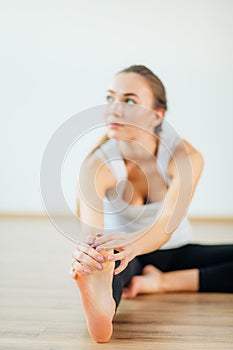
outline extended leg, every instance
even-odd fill
[[[94,271],[88,276],[78,276],[75,281],[79,289],[87,323],[88,330],[92,338],[98,342],[107,342],[111,338],[112,332],[112,320],[115,313],[115,309],[116,305],[112,295],[112,283],[113,277],[114,263],[104,263],[103,266],[103,270],[99,271]]]

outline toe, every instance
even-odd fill
[[[128,288],[124,288],[122,295],[123,300],[124,299],[127,299],[129,296],[129,289]]]

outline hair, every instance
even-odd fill
[[[151,89],[153,94],[154,100],[153,108],[158,109],[156,108],[161,108],[167,111],[167,101],[165,88],[163,84],[159,78],[152,71],[146,67],[142,65],[133,65],[116,73],[116,75],[117,75],[121,73],[136,73],[145,78]],[[88,154],[89,157],[90,155],[97,149],[108,140],[110,140],[106,132]],[[158,135],[162,129],[162,122],[161,124],[155,127],[154,132]],[[78,205],[77,211],[78,217],[79,215],[79,207]]]
[[[136,73],[142,76],[146,79],[150,86],[154,97],[154,108],[163,108],[166,112],[167,108],[167,103],[165,87],[161,81],[151,70],[146,67],[142,65],[133,65],[117,73],[117,74],[122,73],[129,73],[131,72]]]

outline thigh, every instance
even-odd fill
[[[233,261],[233,244],[212,245],[196,244],[188,244],[181,247],[172,249],[160,250],[147,254],[137,257],[142,265],[143,266],[151,264],[157,267],[163,271],[172,271],[176,270],[197,268],[204,267],[226,262]]]

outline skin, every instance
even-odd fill
[[[135,256],[155,251],[168,241],[171,236],[167,233],[172,233],[177,226],[177,218],[182,218],[184,211],[188,206],[192,197],[203,167],[203,160],[201,154],[192,147],[186,140],[177,147],[174,153],[174,160],[171,160],[168,166],[168,173],[173,180],[167,192],[165,203],[161,217],[152,227],[128,235],[123,232],[119,232],[106,235],[101,235],[101,228],[104,228],[103,212],[103,199],[107,190],[116,186],[116,179],[107,167],[103,165],[99,158],[93,155],[84,162],[82,173],[86,175],[81,177],[79,186],[80,208],[81,219],[89,224],[89,227],[99,228],[99,230],[86,229],[84,233],[86,245],[77,245],[73,253],[71,275],[75,280],[79,290],[85,314],[90,335],[98,342],[107,342],[112,336],[112,322],[115,311],[115,302],[112,296],[112,284],[113,274],[120,273]],[[138,165],[143,168],[148,178],[155,182],[155,174],[150,172],[158,145],[158,141],[154,134],[154,127],[160,124],[163,119],[165,111],[161,109],[154,109],[153,95],[145,78],[135,73],[121,73],[114,77],[108,88],[106,109],[104,115],[104,119],[107,124],[107,130],[108,136],[119,140],[120,150],[126,165],[129,175],[138,172]],[[174,291],[198,291],[198,269],[163,273],[152,266],[146,266],[141,276],[133,277],[129,286],[124,291],[123,297],[132,298],[141,293],[156,293]],[[184,194],[177,178],[186,179],[190,177],[190,166],[192,171],[192,182],[188,188],[184,187]],[[175,220],[173,214],[175,210],[174,203],[178,203],[181,212],[175,212]],[[116,260],[121,260],[120,266],[114,270]],[[89,200],[91,205],[87,205],[85,199]],[[113,255],[113,248],[118,252]],[[111,125],[114,121],[118,126]],[[182,202],[178,201],[179,194]]]
[[[104,116],[104,121],[109,124],[107,131],[109,138],[120,139],[119,144],[123,158],[136,161],[146,160],[146,162],[152,160],[152,156],[156,151],[158,142],[156,137],[154,135],[154,127],[160,124],[164,117],[165,111],[162,109],[153,109],[154,101],[152,91],[145,78],[135,73],[123,73],[115,76],[108,90],[106,98],[107,102],[106,109]],[[109,125],[112,122],[118,123],[122,126],[116,127]],[[137,151],[135,151],[135,141],[141,145],[137,147]]]

